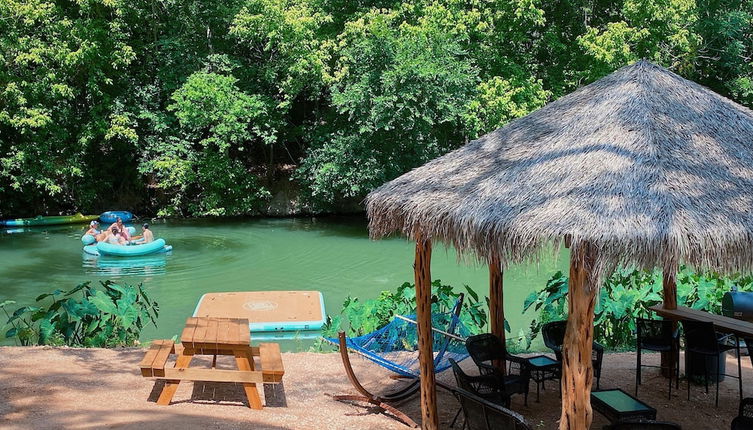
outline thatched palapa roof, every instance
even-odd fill
[[[419,235],[442,241],[464,253],[470,252],[484,260],[497,252],[505,263],[536,257],[545,244],[570,236],[574,244],[589,242],[598,248],[599,260],[607,266],[619,264],[651,268],[672,257],[697,268],[728,272],[751,271],[753,263],[753,112],[707,89],[646,61],[639,61],[589,85],[390,182],[369,194],[366,200],[371,236],[377,238],[398,231],[413,239]]]

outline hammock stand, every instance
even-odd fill
[[[348,345],[348,339],[343,331],[339,331],[337,343],[333,339],[323,338],[327,341],[339,347],[341,357],[348,379],[360,395],[332,395],[333,399],[340,401],[369,403],[391,414],[400,421],[412,428],[419,428],[418,424],[405,414],[387,403],[397,402],[412,396],[420,389],[420,376],[417,372],[413,372],[387,359],[373,354],[369,354]],[[387,394],[378,396],[367,390],[359,381],[352,367],[348,349],[389,370],[396,372],[391,378],[396,379],[414,379],[407,386]],[[434,361],[436,374],[446,369],[447,367],[438,368],[437,364],[439,364],[447,351],[450,341],[455,340],[464,343],[465,339],[454,333],[460,323],[459,319],[464,296],[461,292],[451,312],[451,321],[447,331],[442,330],[432,327],[432,331],[446,339],[437,351]],[[410,324],[417,325],[416,321],[406,316],[396,315],[390,325],[397,320],[401,320]],[[439,386],[445,386],[438,383]]]

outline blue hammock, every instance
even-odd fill
[[[415,315],[395,316],[390,323],[374,332],[356,337],[346,338],[347,347],[375,363],[398,374],[408,377],[416,377],[420,376],[418,357],[418,336]],[[468,357],[468,353],[463,340],[471,334],[461,321],[456,311],[463,304],[460,297],[453,312],[432,315],[434,363],[435,372],[439,373],[451,367],[449,360],[451,358],[458,362]],[[330,342],[339,346],[339,338],[324,338]]]
[[[412,427],[417,428],[417,424],[405,414],[384,402],[399,401],[412,395],[419,390],[420,367],[418,357],[418,332],[414,314],[406,316],[396,316],[385,326],[373,332],[357,337],[349,338],[341,331],[338,338],[322,338],[340,347],[340,353],[349,380],[361,395],[338,395],[332,397],[337,400],[366,402],[380,407]],[[432,349],[434,353],[434,370],[436,374],[451,367],[449,358],[459,362],[469,356],[464,341],[471,334],[459,318],[464,296],[460,294],[451,312],[432,314]],[[361,385],[352,368],[347,350],[352,350],[371,361],[389,370],[412,380],[410,384],[391,393],[380,395],[374,395]]]

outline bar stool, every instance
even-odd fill
[[[718,408],[719,384],[720,376],[727,376],[737,378],[739,382],[739,389],[740,399],[742,399],[742,388],[741,369],[739,339],[735,335],[735,345],[730,345],[725,341],[729,336],[720,337],[715,330],[713,322],[707,322],[686,320],[682,320],[685,341],[686,355],[691,353],[700,355],[704,357],[704,364],[707,359],[711,357],[716,357],[717,361],[716,382],[716,400],[715,404]],[[720,374],[721,362],[720,354],[736,348],[738,364],[738,376],[726,374]],[[704,365],[704,374],[706,393],[708,393],[708,367]],[[688,376],[688,401],[690,398],[690,379]]]
[[[672,365],[660,366],[642,364],[642,350],[648,350],[658,352],[669,352],[676,351],[675,357],[675,376],[679,389],[679,330],[673,330],[673,321],[669,320],[654,320],[642,318],[637,318],[636,323],[637,332],[636,341],[636,349],[637,361],[636,376],[635,395],[638,396],[638,387],[641,383],[642,367],[650,367],[667,368],[670,373],[668,389],[668,398],[671,399],[672,379],[671,370]]]

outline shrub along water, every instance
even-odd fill
[[[625,349],[634,348],[635,318],[650,318],[656,315],[647,308],[662,302],[662,274],[658,271],[651,272],[627,269],[618,269],[602,286],[595,311],[595,340],[611,349]],[[721,297],[734,286],[741,291],[753,291],[753,277],[745,276],[723,277],[713,273],[696,273],[686,267],[681,267],[677,280],[677,296],[678,305],[705,310],[712,313],[721,313]],[[568,277],[559,271],[550,278],[545,287],[530,294],[524,302],[523,313],[531,308],[538,312],[538,318],[531,323],[530,337],[536,337],[544,323],[567,318]]]
[[[395,315],[410,315],[416,313],[415,287],[412,283],[405,282],[394,291],[382,291],[378,298],[370,300],[361,301],[357,298],[347,297],[343,305],[341,314],[329,319],[323,330],[323,337],[336,337],[338,332],[341,328],[345,330],[348,336],[358,336],[375,331],[390,322]],[[477,293],[466,285],[465,289],[467,293],[464,300],[460,319],[471,333],[481,333],[488,322],[484,303],[480,301]],[[432,313],[446,313],[451,311],[460,293],[453,290],[451,286],[442,284],[440,280],[434,280],[432,284]]]
[[[100,282],[100,287],[91,286],[89,282],[83,283],[68,291],[57,289],[51,293],[43,294],[36,298],[37,305],[20,307],[11,313],[7,309],[16,302],[9,300],[3,301],[0,305],[8,318],[7,323],[10,327],[5,334],[5,338],[12,338],[22,345],[56,345],[100,347],[131,346],[137,344],[140,333],[144,326],[150,322],[156,326],[159,309],[158,303],[150,299],[142,286],[119,285],[109,281]]]

